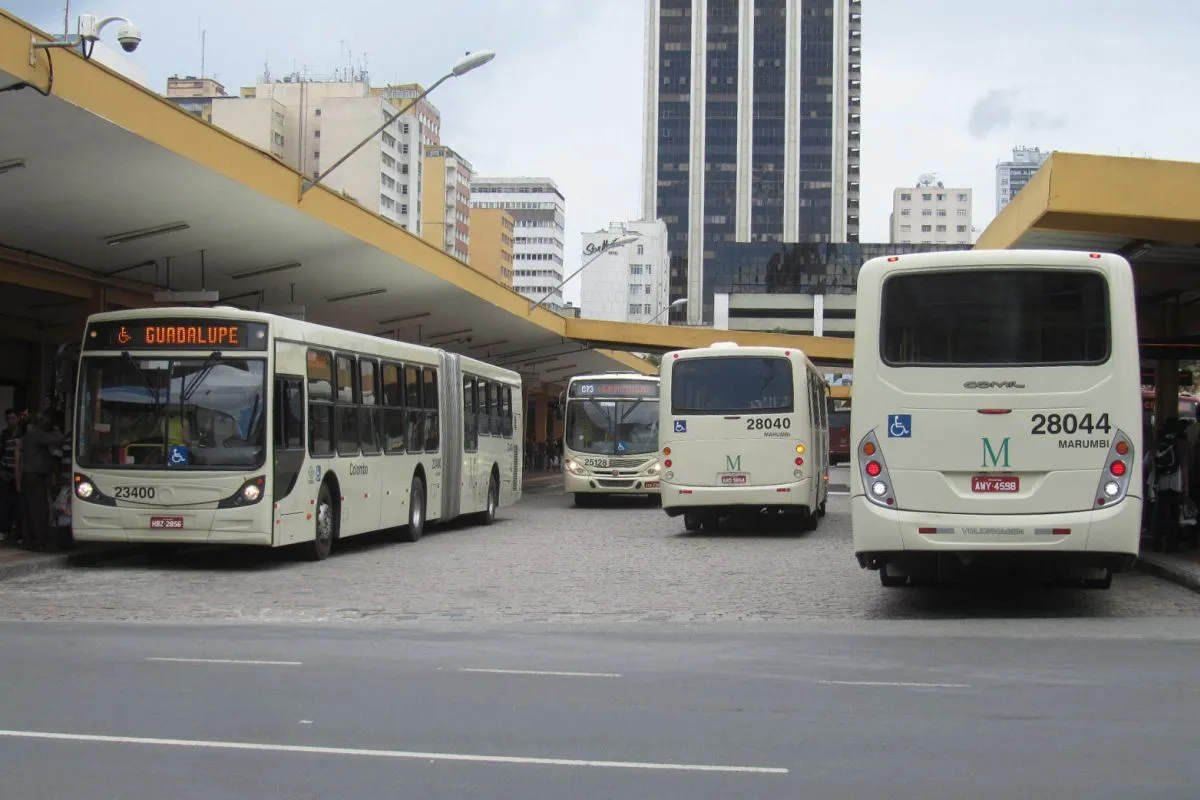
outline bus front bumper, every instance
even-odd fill
[[[625,494],[659,494],[660,478],[659,474],[620,475],[615,476],[611,475],[593,474],[576,475],[564,469],[564,485],[566,493]]]
[[[1139,547],[1142,512],[1142,498],[1130,496],[1115,505],[1104,509],[1046,514],[992,515],[952,514],[883,509],[860,495],[851,498],[852,528],[855,554],[862,566],[869,566],[872,559],[884,554],[906,552],[982,553],[1055,552],[1110,554],[1136,557]]]
[[[74,499],[72,525],[74,540],[81,541],[137,543],[272,545],[270,503],[262,503],[241,508],[172,510],[101,506]]]
[[[668,516],[678,516],[692,510],[704,510],[724,513],[739,510],[762,508],[798,509],[809,505],[813,494],[813,477],[783,484],[751,487],[739,486],[692,486],[664,483],[661,488],[662,506]]]

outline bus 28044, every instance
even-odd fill
[[[851,501],[854,549],[861,567],[878,570],[884,587],[933,583],[944,574],[984,562],[1015,563],[1054,579],[1066,578],[1094,588],[1108,588],[1113,572],[1129,568],[1138,555],[1142,500],[1140,374],[1133,280],[1129,264],[1120,256],[1096,253],[1019,250],[983,250],[875,258],[863,266],[858,281],[851,436]]]
[[[337,539],[381,529],[396,529],[403,541],[417,541],[428,523],[470,515],[489,525],[500,507],[514,502],[521,494],[521,380],[517,373],[443,351],[239,309],[160,308],[96,314],[89,318],[82,346],[75,415],[73,532],[76,540],[299,546],[313,559],[325,559]]]
[[[725,516],[746,524],[781,515],[794,519],[801,530],[813,530],[826,510],[829,472],[828,385],[824,376],[800,350],[770,347],[740,347],[734,343],[718,343],[706,348],[673,352],[664,357],[661,368],[660,447],[662,466],[660,494],[664,510],[671,516],[683,515],[686,530],[716,530]]]

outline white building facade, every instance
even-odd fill
[[[1000,213],[1011,201],[1014,196],[1021,190],[1050,156],[1050,152],[1042,151],[1038,148],[1017,147],[1012,150],[1012,160],[999,162],[996,166],[996,214]]]
[[[581,264],[587,264],[581,273],[581,316],[590,319],[627,322],[667,324],[669,302],[669,262],[667,225],[661,219],[652,221],[612,222],[606,229],[582,234]],[[612,248],[599,255],[608,242],[629,234],[637,234],[641,237],[629,244]]]
[[[896,244],[959,244],[969,247],[972,242],[973,190],[965,187],[947,187],[931,181],[921,181],[914,187],[902,187],[894,190],[889,242]]]
[[[470,189],[471,207],[476,208],[501,208],[507,210],[514,220],[513,271],[513,289],[534,302],[550,293],[544,305],[559,312],[564,308],[561,286],[564,276],[565,199],[554,181],[548,178],[532,177],[477,178],[472,179]]]

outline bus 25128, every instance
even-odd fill
[[[417,541],[428,523],[470,515],[489,525],[500,507],[514,502],[521,494],[521,383],[519,374],[447,352],[272,315],[229,308],[158,308],[97,314],[89,317],[82,345],[75,416],[73,535],[77,540],[185,544],[298,545],[313,559],[325,559],[337,539],[382,529],[395,529],[403,541]]]
[[[659,475],[661,468],[658,457],[659,405],[659,377],[628,373],[574,377],[569,381],[564,398],[566,410],[565,429],[563,441],[563,470],[565,491],[573,495],[577,506],[588,506],[595,497],[619,494],[646,494],[656,498],[659,492]]]

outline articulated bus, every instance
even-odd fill
[[[823,373],[799,350],[771,347],[740,347],[734,343],[716,343],[710,347],[669,353],[663,360],[661,370],[662,391],[665,399],[660,408],[662,475],[660,490],[663,508],[669,516],[683,516],[686,530],[718,530],[723,516],[740,517],[742,522],[783,514],[795,517],[801,530],[813,530],[826,509],[829,476],[828,385]]]
[[[576,376],[569,381],[565,399],[566,412],[563,445],[563,469],[565,491],[574,495],[576,505],[588,506],[597,496],[619,494],[643,494],[657,496],[659,489],[658,433],[659,429],[659,377],[630,373],[615,373],[602,375]]]
[[[988,564],[1028,567],[1041,576],[1077,580],[1092,588],[1109,588],[1113,573],[1130,568],[1138,555],[1142,507],[1141,418],[1138,344],[1132,271],[1123,257],[1098,253],[1022,250],[982,250],[874,258],[863,266],[858,281],[852,416],[851,502],[854,548],[860,566],[878,571],[884,587],[931,583],[964,566]]]
[[[403,541],[417,541],[429,522],[471,515],[484,525],[493,522],[498,507],[516,502],[521,493],[521,382],[519,374],[443,351],[266,314],[223,308],[157,308],[95,314],[87,322],[78,372],[75,418],[73,531],[76,540],[180,544],[298,545],[311,560],[325,559],[338,538],[395,527]]]

